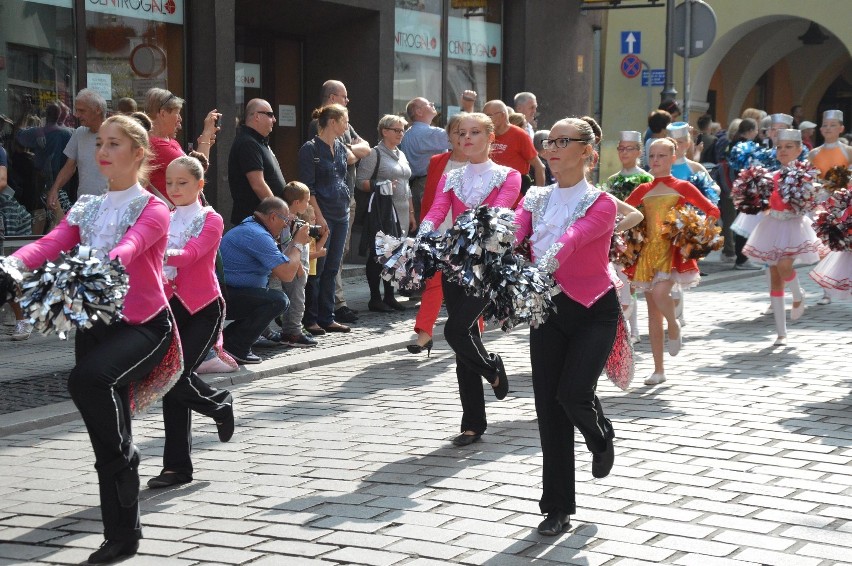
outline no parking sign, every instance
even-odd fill
[[[637,77],[641,73],[642,64],[638,56],[630,54],[625,56],[622,60],[620,68],[623,75],[627,78],[631,79]]]

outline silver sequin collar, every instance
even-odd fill
[[[507,167],[495,164],[491,167],[492,173],[488,190],[483,194],[486,196],[477,202],[467,202],[467,196],[463,190],[463,182],[466,170],[471,164],[466,164],[465,166],[447,173],[446,180],[443,190],[445,192],[453,191],[462,203],[469,208],[478,207],[491,193],[495,189],[503,185],[512,169]]]
[[[82,195],[70,210],[67,216],[68,223],[79,227],[81,245],[90,246],[97,227],[95,221],[98,215],[101,205],[106,198],[106,194],[101,195]],[[129,227],[135,223],[150,200],[153,196],[146,192],[146,193],[134,198],[130,202],[115,226],[105,250],[98,251],[105,256],[117,245]]]

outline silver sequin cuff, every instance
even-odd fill
[[[418,237],[434,231],[435,231],[435,226],[434,222],[428,220],[424,220],[421,224],[418,230],[417,235]]]
[[[2,262],[10,267],[19,271],[29,271],[26,265],[20,258],[13,256],[8,256],[4,258],[3,257]]]
[[[554,273],[559,267],[559,263],[556,256],[565,244],[557,242],[550,246],[544,255],[538,260],[538,269],[549,274]]]

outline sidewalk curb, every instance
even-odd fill
[[[241,366],[238,372],[226,374],[207,374],[204,380],[213,386],[237,386],[249,383],[265,378],[328,365],[371,355],[402,349],[412,341],[407,333],[400,336],[382,337],[334,347],[310,349],[286,358],[272,359],[254,366]],[[36,430],[77,420],[80,416],[72,400],[0,415],[0,438],[14,434]],[[443,333],[443,323],[435,327],[434,334],[440,337]]]

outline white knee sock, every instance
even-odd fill
[[[794,301],[797,302],[801,301],[803,297],[801,288],[798,277],[798,275],[794,270],[793,277],[786,281],[786,285],[790,288]]]
[[[638,305],[639,303],[635,295],[633,297],[633,308],[629,318],[630,330],[631,336],[639,336],[638,317]]]
[[[775,321],[777,336],[780,337],[786,337],[787,333],[786,328],[786,314],[785,310],[784,295],[780,296],[771,296],[770,299],[773,309],[773,313]]]

